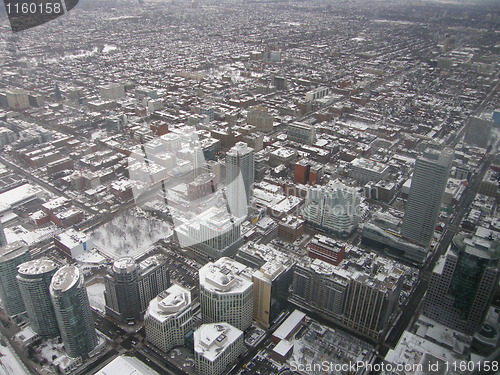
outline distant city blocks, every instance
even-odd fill
[[[500,62],[498,0],[453,3],[448,1],[231,1],[85,0],[85,5],[40,28],[17,34],[0,26],[0,374],[5,375],[43,374],[156,375],[273,375],[304,374],[458,375],[497,371],[500,360],[500,210]]]

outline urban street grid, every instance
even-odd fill
[[[7,1],[0,11],[0,373],[6,375],[87,374],[110,375],[220,375],[337,374],[341,375],[500,374],[500,93],[500,3],[487,0],[348,0],[250,0],[119,0]]]

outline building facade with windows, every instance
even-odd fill
[[[163,352],[167,352],[176,346],[180,346],[184,344],[186,334],[192,329],[192,307],[191,292],[187,289],[175,284],[166,290],[159,293],[157,297],[151,300],[145,315],[144,324],[146,333],[146,337],[148,341]]]
[[[445,149],[441,152],[435,151],[426,151],[423,156],[417,158],[415,165],[401,230],[401,234],[406,238],[421,246],[425,247],[429,246],[431,240],[435,229],[441,206],[443,195],[444,194],[454,155],[452,149]]]
[[[253,309],[253,284],[251,276],[251,270],[242,264],[229,258],[223,257],[213,263],[208,263],[199,270],[200,292],[200,300],[202,317],[203,323],[209,323],[226,322],[241,330],[245,330],[251,325]]]
[[[52,278],[50,286],[50,293],[61,336],[66,353],[70,358],[75,358],[79,357],[86,358],[96,348],[97,342],[97,337],[91,309],[85,285],[83,275],[77,266],[64,266],[57,271]]]
[[[8,316],[12,316],[20,314],[26,310],[17,280],[17,276],[18,272],[17,267],[21,264],[30,260],[30,253],[24,243],[19,241],[0,247],[0,298],[3,303],[3,307]]]
[[[228,366],[238,358],[238,356],[244,352],[243,333],[241,330],[226,323],[215,323],[211,324],[202,324],[194,333],[195,368],[198,374],[211,375],[219,375],[223,374]]]
[[[423,306],[424,315],[450,328],[470,335],[479,330],[497,287],[500,274],[500,252],[492,242],[477,238],[469,238],[462,235],[455,235],[445,255],[440,258],[433,271]]]
[[[59,266],[54,262],[46,258],[40,258],[28,261],[19,265],[17,279],[19,287],[30,323],[31,329],[42,337],[54,337],[59,334],[59,330],[50,294],[49,288],[52,277],[56,272]]]

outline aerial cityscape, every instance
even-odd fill
[[[500,2],[486,0],[5,0],[0,12],[0,375],[94,374],[99,375],[425,375],[500,374]]]

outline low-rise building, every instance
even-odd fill
[[[58,235],[54,236],[54,244],[67,255],[75,258],[83,254],[94,247],[93,241],[91,237],[86,234],[82,232],[77,231],[74,229],[68,229],[68,230]]]
[[[349,176],[357,180],[360,185],[364,185],[370,181],[375,183],[388,178],[389,176],[389,166],[379,162],[363,158],[356,158],[349,163],[350,167]]]
[[[334,265],[338,265],[344,258],[345,250],[346,245],[335,240],[329,237],[321,235],[315,235],[313,239],[309,242],[307,251],[310,258],[316,259],[320,259],[324,261]]]

